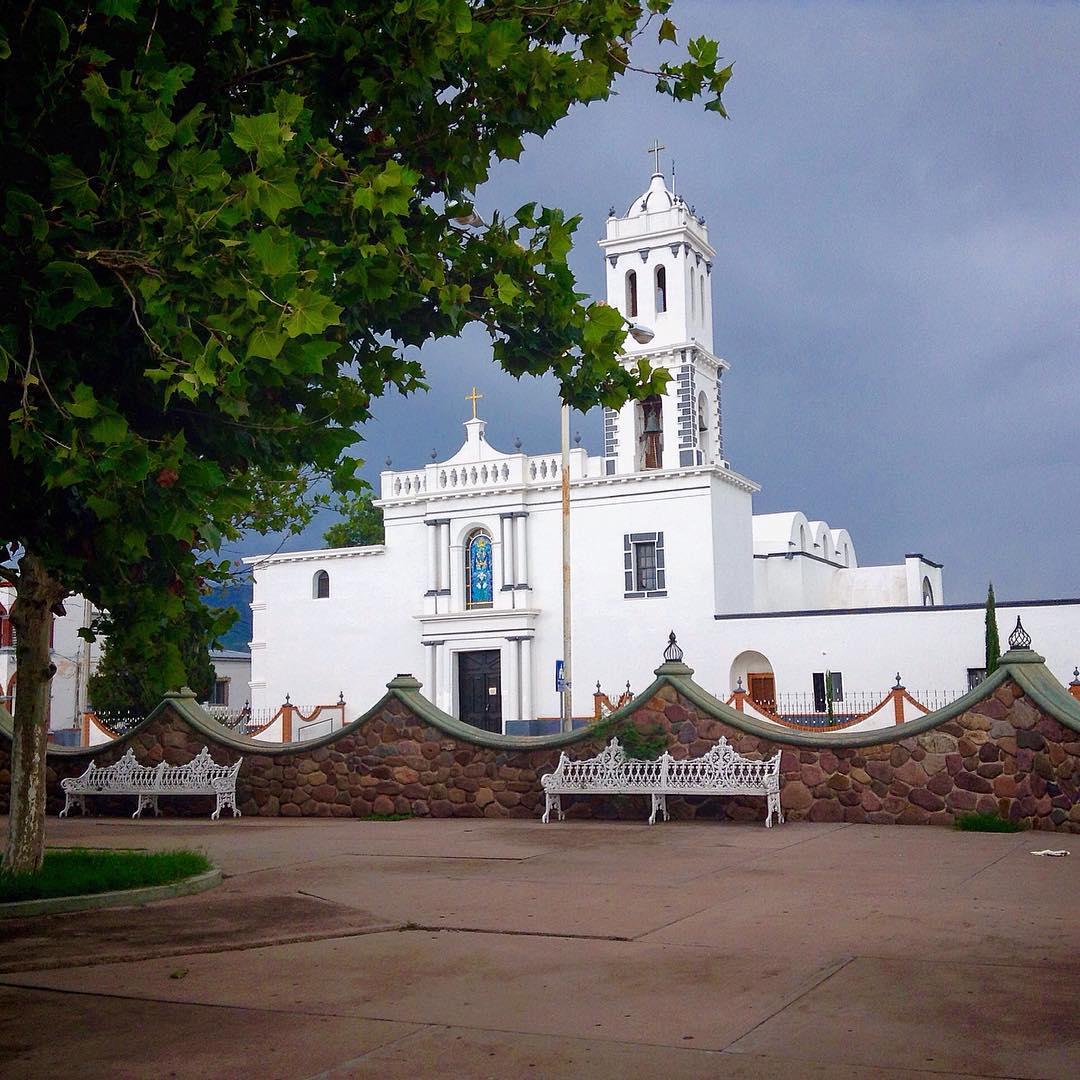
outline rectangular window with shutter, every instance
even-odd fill
[[[624,533],[624,598],[666,597],[666,569],[663,532]]]

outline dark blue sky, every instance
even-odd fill
[[[652,138],[666,144],[664,171],[676,160],[679,191],[706,216],[717,257],[713,280],[716,351],[733,365],[725,381],[725,444],[732,467],[762,484],[755,511],[797,509],[851,531],[861,563],[894,562],[913,550],[945,563],[946,602],[980,600],[991,577],[1000,600],[1079,595],[1080,471],[1077,442],[1080,383],[1080,7],[1072,4],[894,4],[716,3],[679,1],[673,14],[681,35],[709,34],[736,68],[725,98],[731,121],[659,97],[646,76],[627,75],[613,100],[578,110],[544,141],[532,140],[519,162],[500,167],[477,201],[484,216],[535,200],[584,216],[572,262],[584,292],[603,296],[602,261],[596,245],[610,204],[623,209],[648,183]],[[513,379],[494,367],[486,337],[478,332],[422,350],[432,391],[406,400],[395,394],[377,403],[363,451],[373,480],[388,455],[400,468],[457,450],[471,385],[481,388],[490,442],[508,450],[518,435],[530,453],[558,445],[558,402],[553,382]],[[574,418],[589,452],[600,451],[599,414]],[[321,546],[322,522],[286,548]],[[648,66],[656,51],[647,43],[633,59]],[[267,540],[255,537],[245,551],[267,551]]]

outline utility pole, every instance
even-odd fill
[[[561,408],[561,481],[562,507],[563,645],[563,689],[561,697],[561,729],[565,732],[572,730],[571,582],[570,523],[570,458],[569,454],[570,406],[564,401]]]

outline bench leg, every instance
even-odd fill
[[[666,822],[670,820],[669,814],[666,801],[666,793],[661,796],[661,804],[664,822]]]
[[[651,796],[651,812],[647,822],[650,826],[655,824],[656,818],[660,805],[660,797],[654,793]]]
[[[221,814],[224,809],[231,809],[234,817],[238,817],[242,815],[238,809],[235,802],[235,793],[231,792],[219,792],[216,796],[217,803],[216,808],[211,815],[211,820],[218,820]]]
[[[158,795],[152,795],[150,805],[156,817],[157,816],[161,816],[161,811],[158,805]]]
[[[133,815],[132,814],[133,819],[139,819],[144,809],[152,804],[152,797],[147,795],[137,795],[137,807]]]
[[[542,816],[542,823],[549,823],[552,810],[554,810],[559,821],[565,820],[565,815],[561,807],[561,795],[545,793],[545,810]]]
[[[65,793],[65,804],[62,810],[60,811],[58,816],[62,818],[67,816],[72,805],[73,801],[73,796],[69,793]]]

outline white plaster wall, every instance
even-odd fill
[[[228,705],[230,709],[237,709],[242,707],[245,701],[250,701],[251,657],[239,658],[216,656],[211,654],[211,664],[217,678],[226,678],[230,680]]]
[[[845,692],[888,691],[898,670],[909,692],[967,690],[967,668],[984,665],[984,613],[981,608],[930,608],[889,612],[714,620],[714,632],[706,650],[687,650],[686,660],[696,671],[700,684],[725,699],[731,688],[727,685],[732,662],[743,650],[754,649],[769,659],[775,673],[777,693],[812,693],[812,672],[829,669],[843,673]],[[1067,685],[1080,658],[1080,602],[1015,606],[998,604],[998,623],[1003,649],[1019,615],[1054,676]]]
[[[423,672],[423,657],[416,617],[422,614],[427,558],[423,525],[386,532],[391,543],[384,549],[353,549],[353,554],[312,553],[301,560],[272,558],[254,565],[253,634],[251,652],[251,703],[253,710],[278,707],[288,692],[294,704],[333,703],[343,691],[349,716],[360,714],[385,693],[385,684],[399,671]],[[325,599],[312,599],[312,577],[321,568],[330,575],[330,596]]]

